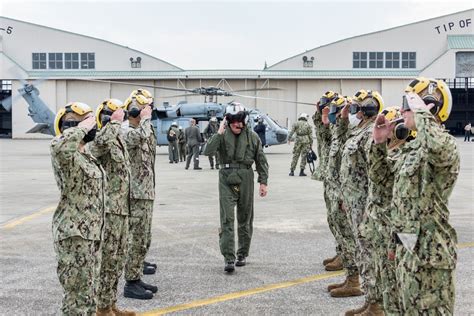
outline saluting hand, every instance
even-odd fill
[[[411,110],[413,111],[417,109],[423,109],[430,110],[434,105],[433,103],[425,104],[425,103],[418,94],[417,94],[413,92],[409,92],[406,97],[407,99],[408,104]]]
[[[217,133],[221,135],[224,134],[226,127],[227,121],[225,117],[224,118],[221,122]]]
[[[146,106],[141,110],[140,114],[140,118],[142,119],[146,119],[151,118],[152,110],[151,106]]]
[[[386,142],[388,138],[394,127],[394,124],[389,121],[384,115],[380,114],[376,118],[373,131],[373,139],[375,144],[380,144]]]
[[[326,107],[322,109],[322,122],[324,125],[328,125],[330,123],[329,120],[328,115],[330,110],[329,107],[326,106]]]
[[[125,113],[123,109],[120,108],[118,109],[112,113],[111,117],[111,121],[117,121],[121,123],[124,121],[124,117]]]
[[[350,102],[347,102],[347,103],[343,108],[341,111],[341,118],[348,119],[349,115]]]
[[[86,118],[78,124],[78,127],[85,128],[87,131],[88,132],[93,129],[96,125],[96,121],[94,116],[90,115],[90,116]]]

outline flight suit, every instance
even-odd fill
[[[179,131],[177,127],[171,126],[168,132],[173,131],[175,136],[175,140],[170,141],[169,139],[168,141],[168,145],[169,161],[172,162],[178,162],[179,159],[178,154],[178,139]]]
[[[331,130],[332,134],[326,165],[324,188],[329,200],[328,215],[328,222],[335,238],[337,247],[336,250],[341,257],[344,267],[350,277],[358,274],[358,269],[356,263],[356,244],[348,217],[347,210],[342,210],[342,197],[340,173],[342,154],[343,149],[349,133],[349,122],[347,118],[345,119],[338,117],[335,125],[331,125]]]
[[[93,142],[87,144],[93,156],[97,158],[106,172],[107,178],[106,194],[107,198],[106,218],[104,229],[103,240],[101,250],[102,258],[102,262],[100,270],[100,276],[97,289],[97,304],[99,308],[104,308],[115,305],[117,298],[117,287],[125,262],[127,250],[127,246],[129,223],[130,179],[130,163],[125,141],[121,133],[121,123],[117,121],[111,121],[98,132]]]
[[[105,194],[106,176],[98,161],[87,151],[79,152],[79,145],[86,134],[86,129],[78,127],[73,127],[65,130],[61,136],[53,138],[50,149],[54,174],[61,194],[59,203],[53,215],[52,226],[55,253],[58,263],[57,272],[60,283],[64,290],[61,311],[63,315],[90,315],[96,312],[95,291],[95,286],[98,276],[100,264],[100,245],[106,207]]]
[[[212,135],[216,134],[219,128],[219,126],[218,122],[214,122],[210,121],[208,126],[205,128],[204,133],[207,141]],[[214,166],[214,156],[215,158],[215,162],[217,170],[219,167],[218,159],[219,160],[218,156],[218,152],[215,152],[215,153],[208,156],[211,168],[215,167]]]
[[[417,138],[401,148],[400,156],[393,168],[388,168],[387,151],[385,144],[373,145],[371,152],[371,160],[379,162],[374,174],[379,175],[374,179],[381,183],[384,178],[392,177],[394,182],[392,202],[390,207],[391,235],[396,243],[396,277],[401,296],[400,303],[403,315],[453,315],[455,299],[454,279],[457,256],[456,250],[457,236],[456,232],[449,222],[448,200],[458,176],[460,167],[460,158],[455,139],[441,128],[432,114],[427,110],[414,110],[417,133]]]
[[[143,271],[143,263],[151,243],[151,227],[153,212],[153,205],[155,197],[155,174],[156,142],[156,135],[150,119],[142,119],[137,127],[131,125],[126,134],[125,139],[130,158],[131,178],[131,190],[129,228],[129,236],[127,257],[125,267],[125,280],[131,281],[140,279]]]
[[[312,128],[306,120],[301,119],[293,124],[292,128],[288,136],[288,139],[291,139],[294,134],[296,134],[296,140],[293,149],[293,155],[291,164],[290,169],[294,171],[298,162],[299,157],[301,156],[300,167],[301,170],[304,170],[307,162],[306,157],[307,153],[311,147],[312,141]]]
[[[179,159],[181,162],[186,160],[186,144],[184,132],[183,130],[179,130],[178,137],[178,147]]]
[[[376,303],[377,297],[375,282],[375,268],[371,258],[372,251],[369,241],[360,234],[364,218],[367,216],[365,211],[367,203],[368,191],[368,169],[369,165],[368,156],[368,152],[372,139],[372,134],[374,122],[374,117],[350,131],[348,138],[345,144],[342,153],[340,172],[341,189],[343,204],[349,215],[348,221],[351,225],[352,230],[356,243],[356,262],[358,269],[363,281],[363,287],[366,294],[368,303]]]
[[[248,257],[253,230],[254,206],[254,172],[252,168],[253,161],[255,162],[258,175],[257,181],[262,184],[267,184],[268,178],[268,164],[258,136],[247,127],[241,131],[241,135],[234,135],[229,128],[225,130],[224,134],[215,134],[209,140],[204,154],[210,154],[217,151],[219,154],[221,168],[219,172],[219,190],[220,220],[221,226],[219,234],[219,241],[221,253],[224,257],[226,262],[233,261],[236,259],[234,236],[234,209],[237,205],[238,241],[238,245],[237,256]]]

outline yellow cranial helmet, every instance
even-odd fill
[[[382,111],[384,107],[384,103],[381,95],[376,91],[360,89],[354,96],[351,104],[350,111],[351,114],[355,114],[362,111],[365,116],[372,117],[376,115]]]
[[[125,102],[124,103],[124,107],[128,110],[130,110],[131,105],[134,105],[140,108],[142,108],[146,105],[150,104],[149,99],[142,95],[138,94],[137,95],[127,98]]]
[[[347,96],[340,96],[338,95],[331,101],[330,106],[330,114],[337,113],[345,106],[349,103],[351,103],[353,99]]]
[[[427,104],[433,103],[435,105],[430,110],[432,114],[438,117],[441,122],[444,122],[448,119],[452,109],[452,96],[449,88],[446,83],[442,80],[438,80],[430,78],[418,77],[410,82],[408,86],[406,87],[405,92],[413,92],[419,95],[423,100]]]
[[[391,147],[393,148],[395,144],[394,141],[398,140],[399,141],[403,141],[408,140],[408,138],[414,139],[416,136],[416,132],[408,129],[405,125],[403,117],[399,106],[393,106],[392,107],[388,107],[382,110],[381,114],[388,120],[393,124],[395,124],[392,135],[389,137],[392,143]],[[400,145],[404,142],[400,142],[396,143],[396,147]]]
[[[72,127],[77,126],[78,124],[83,118],[77,121],[70,121],[66,124],[64,124],[63,119],[64,116],[69,113],[73,113],[80,117],[84,117],[87,114],[92,112],[91,107],[84,103],[78,102],[70,102],[63,108],[58,111],[55,117],[54,124],[54,128],[56,136],[60,136],[63,130]]]
[[[124,109],[124,105],[121,100],[115,99],[108,99],[104,101],[97,107],[95,115],[97,126],[100,130],[109,120],[110,122],[110,117],[114,111],[115,111],[120,108]]]
[[[130,97],[136,97],[140,95],[143,96],[148,99],[150,105],[151,104],[155,101],[154,100],[153,96],[148,90],[144,89],[138,89],[131,92]]]
[[[320,97],[319,105],[320,109],[322,109],[330,104],[330,102],[336,98],[338,94],[333,91],[329,90],[330,91],[325,92],[321,98]]]

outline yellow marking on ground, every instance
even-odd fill
[[[162,315],[174,312],[181,311],[204,306],[226,301],[231,300],[279,289],[281,289],[307,283],[331,278],[344,275],[345,271],[336,271],[338,272],[333,272],[315,275],[307,277],[279,283],[271,284],[252,289],[235,292],[214,297],[211,298],[193,301],[189,303],[157,309],[142,313],[139,315],[147,316],[158,315]]]
[[[34,213],[20,218],[12,221],[1,226],[2,229],[11,229],[19,225],[34,219],[44,214],[50,213],[56,209],[56,206],[51,206],[40,210]]]
[[[466,243],[460,243],[457,245],[458,249],[470,248],[474,247],[474,242],[468,242]]]

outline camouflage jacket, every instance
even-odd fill
[[[98,132],[93,142],[89,142],[87,146],[94,157],[97,158],[106,172],[107,178],[107,212],[112,214],[129,215],[130,183],[130,162],[125,141],[121,133],[121,123],[117,121],[110,122]]]
[[[218,131],[219,127],[219,124],[216,122],[209,122],[208,126],[205,128],[203,133],[206,139],[207,140]]]
[[[293,124],[290,132],[288,136],[288,139],[292,139],[293,135],[296,134],[296,142],[307,143],[312,143],[312,129],[310,125],[307,121],[303,120],[299,120]]]
[[[61,194],[59,203],[53,216],[52,225],[53,238],[55,242],[74,236],[79,236],[88,240],[101,240],[101,233],[105,215],[106,203],[106,178],[105,173],[99,163],[86,149],[83,153],[79,151],[79,145],[86,133],[86,129],[75,127],[64,131],[63,135],[53,138],[50,148],[54,174]]]
[[[126,143],[130,158],[131,178],[131,198],[136,199],[155,200],[155,170],[156,148],[157,141],[155,132],[150,120],[151,119],[142,119],[137,127],[130,125],[125,138]]]
[[[331,139],[328,150],[328,155],[326,164],[325,169],[326,169],[325,174],[326,185],[330,186],[332,191],[338,196],[341,196],[341,185],[339,175],[341,163],[342,153],[343,148],[346,141],[348,132],[349,120],[347,119],[337,118],[335,125],[331,123]]]
[[[401,149],[400,156],[394,165],[390,165],[387,155],[386,145],[373,145],[371,152],[371,160],[378,164],[371,174],[371,178],[378,183],[382,183],[389,178],[393,179],[393,196],[390,209],[391,213],[392,232],[398,235],[405,234],[411,242],[403,243],[404,247],[413,252],[419,265],[440,269],[454,269],[457,261],[456,250],[457,237],[455,229],[448,222],[449,218],[448,199],[453,189],[459,173],[460,163],[460,158],[455,138],[450,135],[441,128],[431,113],[426,110],[415,110],[415,120],[417,128],[417,137]]]
[[[311,179],[322,181],[325,179],[325,175],[329,150],[331,142],[331,126],[322,123],[322,117],[320,112],[316,111],[312,118],[314,123],[316,132],[317,152],[318,157],[317,166],[313,175]]]
[[[257,134],[248,127],[246,127],[239,136],[235,136],[228,127],[222,135],[216,133],[209,139],[204,154],[209,155],[218,152],[220,161],[220,165],[231,163],[239,163],[251,166],[255,162],[258,175],[258,182],[262,184],[268,184],[268,163],[262,148],[260,139]]]
[[[346,141],[342,152],[340,172],[339,176],[344,204],[350,209],[359,209],[364,210],[366,206],[368,191],[368,152],[372,139],[371,135],[373,130],[374,120],[370,120],[357,128],[353,129],[349,132],[347,141]]]

